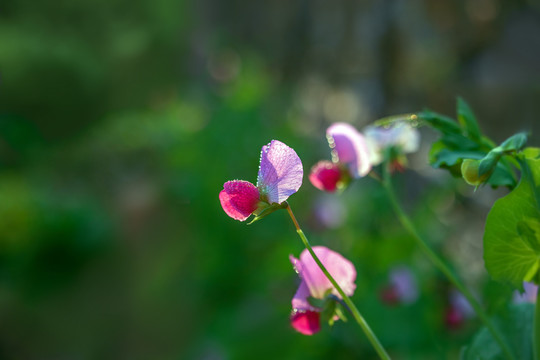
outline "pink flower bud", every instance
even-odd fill
[[[330,192],[334,192],[338,188],[338,184],[342,179],[342,173],[339,165],[331,162],[323,160],[324,161],[320,161],[312,167],[309,177],[310,182],[317,188],[324,191]]]
[[[236,220],[245,221],[257,208],[257,204],[259,200],[259,192],[257,188],[249,182],[240,180],[232,180],[234,181],[229,181],[224,184],[224,190],[220,191],[219,198],[222,206],[225,212],[231,217]]]
[[[312,335],[320,331],[321,327],[320,322],[320,313],[316,311],[311,311],[293,311],[290,321],[293,328],[302,334],[307,335]]]

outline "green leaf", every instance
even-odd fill
[[[469,150],[470,151],[482,151],[484,154],[492,148],[487,148],[482,146],[476,142],[462,135],[458,134],[445,134],[441,139],[442,142],[450,148],[456,150],[465,151]]]
[[[476,151],[472,151],[452,150],[447,148],[437,149],[434,143],[432,149],[434,149],[430,156],[430,161],[432,166],[436,168],[453,166],[456,165],[460,165],[464,159],[482,159],[486,153]]]
[[[522,176],[519,185],[508,195],[496,201],[487,218],[484,237],[484,258],[486,267],[490,275],[496,280],[508,283],[520,289],[523,281],[532,279],[537,273],[540,261],[540,253],[538,244],[540,231],[540,210],[539,206],[540,192],[540,160],[525,159],[521,159]]]
[[[525,148],[522,153],[525,158],[534,160],[540,158],[540,148],[530,147],[526,148]]]
[[[508,187],[512,190],[517,185],[517,181],[514,177],[512,170],[507,167],[499,162],[492,175],[488,179],[487,183],[493,187],[504,186]]]
[[[518,222],[517,227],[518,233],[529,245],[535,252],[540,253],[540,222],[535,219],[533,220],[530,219]]]
[[[515,305],[502,315],[493,319],[493,323],[498,329],[509,345],[516,359],[532,359],[532,339],[531,335],[533,326],[534,308],[533,304],[526,303],[518,305]],[[461,360],[468,360],[489,359],[491,360],[506,359],[498,344],[493,338],[487,328],[483,327],[474,337],[470,345],[461,353]]]
[[[479,176],[485,176],[483,175],[489,176],[493,173],[499,161],[503,154],[502,152],[498,151],[494,151],[495,149],[491,151],[479,162],[478,172]]]
[[[417,115],[419,119],[424,121],[436,130],[437,130],[444,134],[448,134],[452,133],[457,134],[461,134],[461,129],[458,123],[457,123],[451,118],[446,116],[426,109],[419,113]]]
[[[481,134],[476,118],[473,113],[471,109],[468,105],[462,98],[458,97],[457,104],[457,113],[459,122],[466,131],[469,138],[473,140],[478,143],[481,143]]]
[[[518,151],[522,149],[525,145],[527,141],[528,135],[527,137],[527,133],[521,132],[523,133],[518,133],[512,136],[503,142],[499,147],[502,151],[506,152],[513,151]]]

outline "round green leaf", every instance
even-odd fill
[[[540,264],[540,210],[539,206],[540,192],[540,160],[528,159],[521,159],[522,176],[519,185],[508,195],[496,201],[487,218],[484,236],[484,256],[486,267],[490,275],[496,280],[508,283],[520,289],[523,281],[529,281],[535,277]]]

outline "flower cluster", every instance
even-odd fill
[[[274,140],[267,145],[262,147],[257,186],[247,181],[241,180],[234,180],[226,182],[223,189],[218,196],[223,209],[230,217],[237,220],[244,221],[252,214],[256,215],[255,221],[278,209],[283,208],[288,197],[296,192],[302,184],[303,170],[301,161],[294,150],[281,142]],[[325,310],[330,313],[330,323],[343,316],[336,304],[341,299],[340,295],[318,266],[306,248],[298,260],[291,256],[290,260],[302,280],[298,290],[292,300],[293,313],[291,317],[291,325],[302,334],[310,335],[320,330],[320,314]],[[347,296],[353,295],[355,288],[356,271],[352,263],[339,254],[325,247],[313,247],[314,252],[342,289]],[[351,160],[354,155],[355,149],[346,150],[348,146],[354,146],[354,143],[346,143],[347,139],[336,134],[336,139],[342,152],[351,155],[346,160]],[[359,162],[352,166],[355,172],[364,175],[369,170]],[[319,305],[310,302],[319,300]]]
[[[331,192],[346,187],[350,180],[362,177],[368,174],[371,169],[370,154],[368,147],[363,135],[356,130],[353,126],[345,123],[336,123],[328,128],[326,135],[332,154],[332,162],[324,160],[319,162],[313,166],[309,178],[312,184],[319,189]]]
[[[313,166],[309,178],[311,183],[318,189],[330,192],[345,188],[351,180],[363,177],[369,173],[373,166],[378,166],[385,158],[389,163],[390,171],[403,171],[406,165],[406,158],[404,154],[417,151],[419,146],[419,132],[406,122],[399,122],[392,127],[384,127],[368,126],[362,134],[349,124],[343,123],[335,123],[327,129],[327,139],[331,149],[332,161],[322,160]]]

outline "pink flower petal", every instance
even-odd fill
[[[298,312],[294,311],[290,319],[292,327],[297,331],[305,335],[313,335],[321,330],[320,321],[320,316],[319,312],[313,311],[302,311]]]
[[[329,161],[320,161],[312,167],[309,177],[310,182],[317,188],[324,191],[333,192],[337,189],[337,183],[341,180],[342,176],[341,171],[338,165]]]
[[[301,160],[293,149],[281,142],[273,139],[268,145],[262,147],[257,186],[262,194],[266,196],[269,203],[282,203],[291,195],[298,191],[302,183],[303,171]]]
[[[356,178],[362,177],[368,174],[371,169],[370,153],[363,135],[357,131],[354,127],[346,123],[335,123],[327,129],[327,137],[331,147],[337,155],[339,162],[343,163],[348,165],[352,176]]]
[[[232,181],[229,181],[224,184],[224,190],[220,191],[219,198],[223,209],[228,215],[234,219],[242,221],[246,220],[256,209],[260,197],[257,187],[249,182],[241,180],[236,180]]]
[[[356,271],[352,263],[341,255],[325,247],[317,246],[312,249],[328,271],[348,296],[352,295],[356,287],[354,282],[356,278]],[[329,289],[333,289],[332,293],[341,298],[337,291],[319,268],[307,249],[301,253],[299,262],[301,266],[297,267],[301,278],[305,281],[313,297],[323,299],[325,292]]]
[[[300,285],[292,300],[292,306],[293,310],[298,311],[305,311],[310,310],[315,311],[317,309],[310,305],[308,301],[308,297],[311,296],[309,289],[305,281],[301,281]]]

